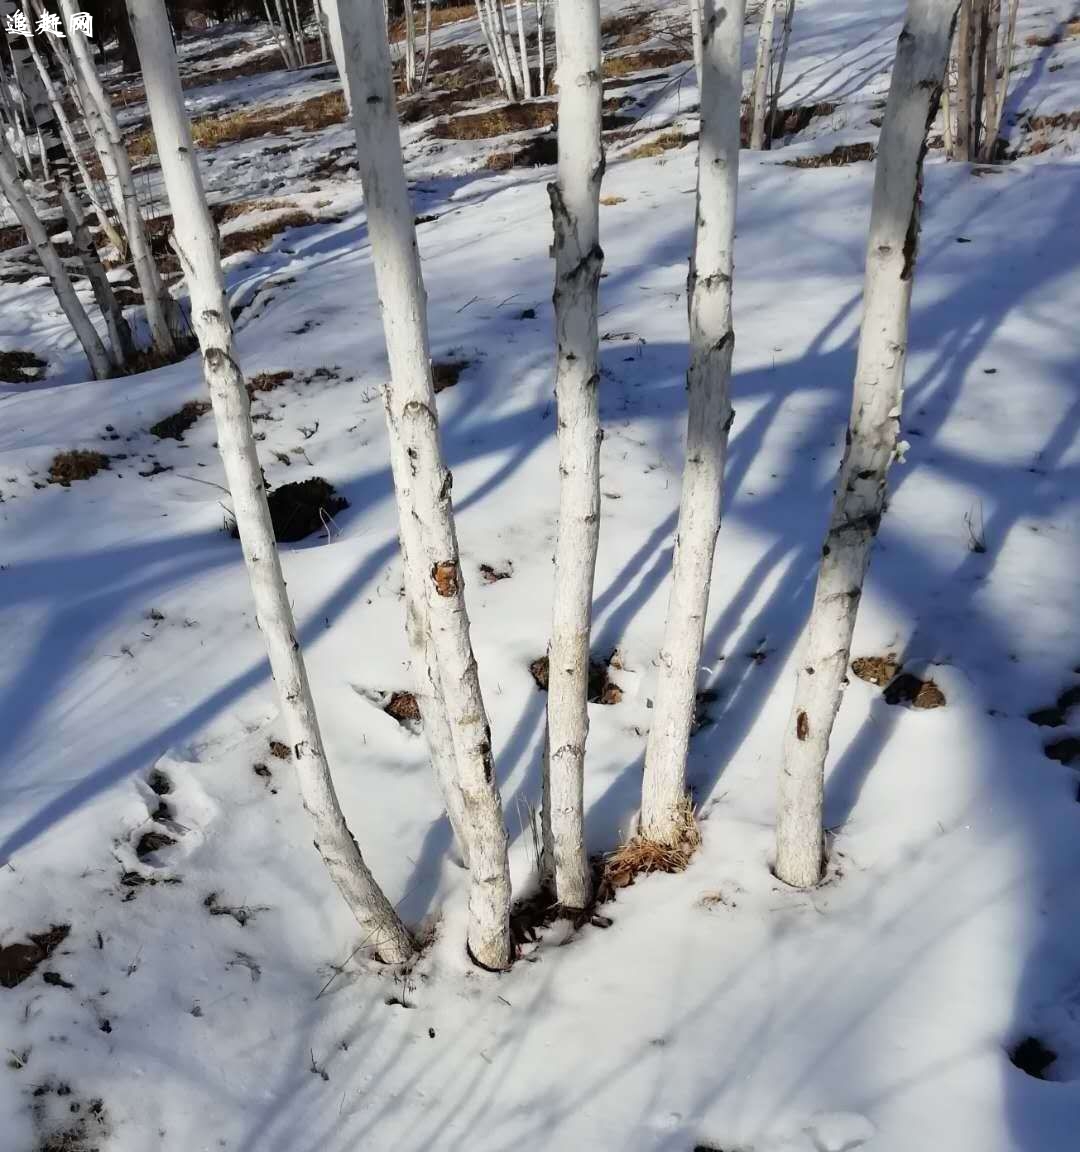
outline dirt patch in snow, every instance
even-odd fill
[[[1044,750],[1048,758],[1056,761],[1066,766],[1071,766],[1075,764],[1080,764],[1080,737],[1070,736],[1048,744]]]
[[[470,360],[446,360],[432,362],[432,376],[434,392],[437,394],[457,384],[463,371],[469,366]]]
[[[556,165],[558,157],[557,136],[552,132],[532,139],[518,149],[492,153],[487,159],[485,167],[493,171],[502,171],[515,168],[528,168]]]
[[[868,656],[855,658],[851,664],[851,670],[855,676],[876,686],[883,687],[890,683],[902,669],[899,661],[894,653],[889,653],[883,656]]]
[[[1020,1041],[1009,1050],[1009,1059],[1013,1065],[1031,1077],[1041,1080],[1050,1079],[1046,1074],[1057,1059],[1057,1053],[1046,1045],[1040,1038],[1029,1036]]]
[[[488,584],[492,584],[512,578],[512,567],[509,563],[505,569],[497,569],[493,566],[483,562],[479,567],[480,576],[484,583]]]
[[[275,390],[292,378],[292,373],[288,371],[282,371],[271,373],[260,373],[249,378],[246,385],[249,397],[253,398],[259,394],[265,394]]]
[[[267,498],[277,542],[297,542],[314,533],[325,531],[332,517],[349,506],[348,501],[337,493],[333,486],[322,477],[313,477],[304,481],[285,484],[270,492]],[[235,538],[240,538],[235,522],[230,522],[230,534]]]
[[[433,126],[430,134],[441,139],[468,140],[485,139],[527,130],[547,127],[555,123],[557,116],[557,104],[552,101],[505,105],[481,111],[454,116]]]
[[[620,77],[647,70],[666,68],[676,63],[689,60],[688,53],[675,48],[659,47],[638,52],[607,57],[603,64],[603,78],[608,79]]]
[[[667,131],[621,154],[619,159],[630,160],[659,156],[670,150],[676,150],[699,139],[697,133],[684,133],[677,131]]]
[[[72,482],[91,478],[102,470],[108,470],[110,465],[109,457],[100,452],[85,450],[70,450],[56,455],[51,462],[48,475],[49,482],[69,487]]]
[[[223,257],[247,251],[262,251],[280,233],[290,229],[315,225],[320,222],[308,212],[301,210],[292,210],[284,213],[253,227],[230,232],[223,236],[221,242],[221,253]]]
[[[388,715],[404,726],[408,726],[421,720],[420,712],[414,694],[407,691],[396,691],[391,693],[389,699],[382,710]]]
[[[910,673],[900,673],[885,689],[882,694],[886,702],[891,705],[905,705],[922,711],[941,707],[946,704],[945,695],[933,680],[923,680]]]
[[[611,706],[619,703],[622,698],[622,690],[609,676],[609,662],[590,659],[587,696],[589,703]],[[533,660],[529,665],[529,671],[538,689],[547,692],[549,682],[549,660],[546,655]]]
[[[36,382],[44,378],[47,362],[34,354],[29,352],[17,350],[4,351],[0,350],[0,380],[12,383]]]
[[[787,166],[805,169],[846,166],[854,163],[872,161],[876,153],[873,142],[861,142],[836,147],[827,153],[800,157],[782,162]]]
[[[210,410],[211,405],[206,401],[198,400],[185,403],[176,413],[166,417],[152,425],[149,430],[151,434],[160,439],[173,439],[179,441],[184,440],[184,433],[192,427],[200,417]]]
[[[47,931],[39,934],[29,934],[29,943],[17,942],[0,949],[0,986],[7,988],[14,988],[32,975],[39,965],[51,956],[56,949],[67,937],[70,931],[70,925],[51,925]]]

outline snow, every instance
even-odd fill
[[[904,411],[907,463],[897,467],[859,618],[855,654],[894,652],[944,690],[947,706],[927,713],[885,705],[879,689],[852,676],[833,738],[826,802],[832,849],[828,882],[808,894],[785,889],[769,873],[776,769],[850,395],[873,164],[800,171],[781,161],[873,137],[902,5],[806,0],[797,9],[785,101],[839,104],[783,150],[741,158],[736,284],[735,421],[702,678],[718,697],[690,749],[704,845],[684,875],[643,878],[602,909],[612,927],[552,931],[503,977],[472,969],[464,954],[466,879],[454,863],[423,741],[380,711],[371,694],[411,686],[380,388],[386,363],[358,188],[311,176],[312,160],[349,141],[342,125],[275,156],[276,136],[215,149],[208,177],[215,198],[283,197],[321,218],[318,226],[280,234],[265,252],[227,262],[247,373],[290,370],[294,378],[254,401],[264,469],[272,486],[321,474],[351,501],[329,532],[282,551],[341,802],[370,865],[407,920],[435,938],[407,977],[364,961],[355,925],[320,865],[288,763],[270,754],[279,722],[237,546],[221,529],[228,501],[208,415],[177,441],[154,439],[148,426],[204,393],[196,358],[145,375],[95,383],[41,282],[0,283],[0,347],[36,351],[51,363],[40,385],[0,385],[0,947],[63,923],[71,934],[28,981],[0,992],[0,1130],[12,1152],[39,1152],[51,1127],[103,1100],[87,1149],[573,1149],[910,1152],[914,1149],[1067,1152],[1080,1129],[1080,853],[1076,772],[1046,757],[1042,745],[1080,728],[1039,729],[1025,718],[1078,680],[1077,573],[1080,569],[1080,235],[1076,132],[1058,131],[1049,150],[985,173],[929,154]],[[436,358],[469,360],[458,384],[439,395],[477,650],[510,835],[514,888],[526,893],[534,870],[528,806],[538,806],[544,700],[526,666],[547,647],[556,500],[548,169],[488,173],[478,159],[507,142],[431,141],[421,123],[405,129],[419,228]],[[634,161],[611,150],[602,210],[603,494],[593,651],[621,653],[620,704],[591,707],[586,800],[589,850],[609,850],[632,829],[662,625],[681,463],[686,355],[685,283],[696,157],[690,146]],[[1021,12],[1012,113],[1074,110],[1080,38],[1029,48],[1073,14],[1061,0]],[[65,489],[43,483],[53,453],[78,446],[112,454],[110,470]],[[689,76],[648,104],[648,128],[695,127]],[[258,102],[307,98],[326,81],[277,73],[242,80]],[[1032,1035],[1059,1052],[1044,1083],[1012,1067],[1007,1049]],[[173,844],[140,861],[134,850],[162,799]],[[513,568],[511,579],[483,584],[479,564]],[[986,553],[972,551],[967,516],[985,537]],[[155,769],[172,783],[163,797],[148,786]],[[435,35],[467,37],[469,22]]]

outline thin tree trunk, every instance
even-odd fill
[[[299,67],[306,65],[306,49],[304,29],[298,5],[298,0],[288,0],[289,9],[295,34],[295,41]]]
[[[504,59],[504,55],[499,46],[493,19],[488,0],[475,0],[479,23],[498,83],[507,99],[512,100],[516,98],[512,76]]]
[[[686,760],[695,704],[716,540],[720,524],[728,433],[733,417],[729,393],[734,340],[732,312],[733,257],[740,135],[739,117],[744,0],[728,5],[726,19],[715,20],[714,0],[706,0],[706,11],[695,237],[689,277],[689,318],[691,357],[687,377],[688,401],[687,444],[670,595],[653,716],[646,749],[641,812],[641,835],[666,846],[679,843],[686,831]]]
[[[780,103],[783,75],[790,43],[796,0],[783,0],[784,8],[780,42],[775,69],[767,122],[769,129],[766,138],[765,148],[771,147],[773,133],[779,118]]]
[[[538,81],[539,95],[542,97],[547,95],[547,73],[544,17],[547,0],[535,0],[535,6],[537,29],[538,70]]]
[[[432,52],[432,36],[433,32],[432,21],[432,0],[425,0],[425,43],[423,68],[418,85],[421,90],[425,87],[430,67]]]
[[[702,5],[705,0],[689,0],[692,47],[696,79],[700,90],[702,75],[703,39],[702,20]]]
[[[985,55],[983,112],[983,138],[980,158],[985,162],[993,162],[996,146],[996,129],[999,122],[999,115],[997,107],[998,89],[998,46],[1001,6],[1001,0],[988,0],[986,8]]]
[[[171,358],[176,356],[175,336],[182,329],[179,311],[161,281],[152,253],[139,206],[137,192],[127,153],[111,102],[102,85],[89,51],[87,38],[79,33],[68,38],[72,53],[88,98],[86,104],[95,104],[108,144],[107,149],[115,180],[122,192],[122,205],[125,230],[154,345],[160,355]],[[69,25],[76,10],[72,0],[58,0]],[[87,115],[93,115],[87,106]]]
[[[995,104],[996,118],[990,133],[995,141],[998,139],[1008,94],[1015,40],[1016,25],[1019,5],[1019,0],[1011,0],[1009,10],[1008,22],[1003,54],[1003,65]]]
[[[583,784],[586,743],[589,724],[587,703],[593,587],[600,521],[599,457],[600,453],[598,295],[603,256],[599,241],[599,197],[604,164],[601,136],[602,96],[599,0],[557,0],[556,33],[558,52],[558,180],[548,186],[554,226],[557,425],[559,449],[559,517],[555,553],[553,617],[549,656],[547,750],[551,858],[544,871],[553,878],[556,898],[565,908],[584,909],[590,896],[590,877],[584,837]]]
[[[521,69],[523,80],[523,93],[526,100],[532,99],[532,87],[528,48],[526,34],[522,0],[515,0],[517,26],[519,39]]]
[[[346,78],[344,63],[344,51],[342,42],[338,0],[319,0],[326,17],[328,33],[332,52],[337,69],[347,107],[351,114],[351,93]]]
[[[921,173],[927,135],[937,110],[958,0],[909,0],[906,22],[899,38],[879,147],[867,248],[862,320],[850,423],[805,642],[799,661],[794,702],[785,734],[777,816],[776,875],[788,884],[806,888],[819,882],[822,867],[824,767],[832,728],[840,703],[858,607],[873,542],[884,510],[888,468],[897,454],[912,283],[917,251]]]
[[[467,836],[471,879],[468,945],[474,961],[489,969],[506,969],[512,957],[509,927],[510,887],[506,832],[494,766],[491,739],[470,637],[450,493],[451,479],[442,458],[429,352],[425,293],[401,149],[385,20],[379,0],[358,0],[340,7],[347,80],[353,91],[353,122],[373,261],[390,366],[386,398],[390,442],[400,441],[390,453],[401,517],[415,516],[420,554],[408,555],[412,537],[405,533],[406,561],[418,570],[412,577],[425,588],[430,628],[468,822]]]
[[[273,0],[273,5],[281,31],[283,42],[285,47],[288,70],[295,70],[299,64],[295,49],[295,42],[283,8],[282,0]]]
[[[972,0],[961,0],[956,35],[957,43],[956,125],[954,159],[967,161],[972,159],[972,89],[971,83],[972,47]]]
[[[19,109],[12,100],[2,59],[0,57],[0,106],[12,128],[23,163],[27,172],[31,170],[31,160],[29,148]]]
[[[404,80],[406,92],[412,93],[415,89],[417,76],[416,63],[416,38],[415,15],[412,5],[412,0],[403,0],[403,10],[405,26]]]
[[[84,351],[95,379],[106,379],[112,375],[113,367],[105,347],[76,293],[63,262],[53,246],[46,231],[20,181],[16,159],[4,135],[0,132],[0,188],[38,256],[53,288],[54,292]]]
[[[96,193],[93,181],[83,160],[69,119],[47,66],[32,38],[26,38],[26,43],[53,112],[69,155],[76,167],[88,198],[107,240],[122,254],[127,246],[113,223],[105,206]],[[28,19],[33,19],[28,0],[23,0],[23,10]]]
[[[283,31],[275,22],[272,16],[269,0],[263,0],[263,6],[266,18],[282,56],[283,62],[287,70],[292,70],[293,63]]]
[[[372,948],[385,962],[405,961],[416,949],[413,941],[367,867],[345,821],[333,785],[282,573],[250,421],[248,396],[237,358],[214,226],[199,173],[163,0],[129,0],[128,10],[143,69],[145,89],[174,223],[174,239],[191,295],[192,313],[212,402],[220,446],[260,628],[266,642],[271,667],[288,728],[303,801],[314,823],[316,847]]]
[[[329,57],[329,49],[326,28],[325,17],[320,8],[319,0],[313,0],[313,14],[317,22],[320,51],[320,62],[326,62]]]
[[[524,84],[516,51],[506,25],[502,0],[488,0],[490,10],[494,15],[495,37],[513,85],[514,93],[511,99],[519,100],[524,90]]]
[[[760,151],[764,146],[767,135],[771,135],[771,125],[766,126],[766,116],[768,108],[769,78],[773,46],[776,0],[765,0],[759,32],[751,96],[751,131],[750,148]]]
[[[972,65],[975,84],[970,150],[972,159],[976,159],[981,153],[983,134],[984,103],[986,79],[987,30],[987,10],[988,0],[973,0],[972,13],[972,20],[975,42]]]

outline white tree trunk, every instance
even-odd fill
[[[475,0],[478,21],[499,87],[508,99],[513,99],[513,80],[505,68],[502,56],[497,47],[486,0]]]
[[[425,0],[425,43],[423,68],[419,80],[419,86],[421,90],[425,87],[431,62],[433,29],[432,22],[432,0]]]
[[[54,83],[44,60],[38,51],[33,38],[26,38],[26,44],[48,99],[68,152],[78,171],[80,179],[100,225],[107,239],[119,253],[123,253],[126,245],[110,218],[108,210],[96,193],[94,182],[84,162],[69,119],[63,105],[63,101]],[[28,19],[32,19],[32,13],[27,0],[23,0],[23,10]]]
[[[956,36],[957,40],[957,65],[955,146],[954,159],[966,161],[972,159],[972,94],[971,77],[972,55],[972,0],[961,0]]]
[[[273,5],[285,49],[287,68],[294,71],[299,64],[295,48],[295,43],[281,0],[273,0]]]
[[[1003,65],[996,104],[997,120],[993,127],[993,135],[996,140],[999,133],[1008,93],[1015,41],[1016,26],[1019,6],[1019,0],[1010,0],[1009,14],[1007,28],[1003,50]]]
[[[105,379],[112,375],[112,364],[102,341],[79,300],[66,270],[19,179],[17,161],[4,135],[0,131],[0,188],[38,256],[53,288],[54,292],[86,355],[95,379]]]
[[[676,845],[685,833],[686,764],[706,620],[716,540],[720,524],[728,433],[734,415],[729,398],[733,350],[732,287],[740,130],[741,54],[746,0],[734,0],[722,20],[715,20],[706,5],[695,235],[689,278],[690,363],[687,375],[688,405],[686,458],[674,552],[672,582],[653,715],[646,750],[640,825],[642,836],[661,844]]]
[[[539,95],[543,98],[547,93],[545,27],[545,11],[547,0],[535,0],[535,8],[537,28],[538,74],[538,81]]]
[[[702,80],[702,57],[703,51],[702,6],[703,0],[689,0],[692,45],[696,79],[699,86],[699,93]]]
[[[590,897],[590,877],[584,835],[583,790],[585,750],[589,723],[587,702],[593,587],[600,521],[599,455],[602,436],[599,414],[598,290],[603,257],[599,242],[599,196],[604,164],[601,136],[602,96],[599,0],[556,0],[556,32],[558,55],[558,180],[548,186],[554,226],[555,288],[554,299],[557,346],[556,383],[560,486],[547,709],[547,776],[551,857],[544,870],[554,881],[556,900],[566,908],[583,909]]]
[[[306,56],[305,37],[302,19],[299,10],[297,0],[288,0],[289,9],[291,17],[298,60],[298,66],[303,67],[306,63]]]
[[[976,159],[981,153],[983,137],[983,121],[986,73],[985,72],[987,43],[987,0],[972,0],[972,10],[973,54],[972,71],[974,87],[974,96],[971,123],[971,158]]]
[[[751,95],[751,131],[750,148],[760,150],[764,147],[767,135],[771,135],[771,125],[765,124],[768,107],[769,79],[773,46],[776,0],[765,0],[759,31]]]
[[[213,406],[219,442],[256,609],[257,622],[264,637],[289,734],[303,801],[314,823],[316,848],[365,934],[364,941],[387,963],[407,959],[415,949],[413,941],[368,869],[343,817],[333,785],[282,573],[255,446],[244,379],[238,363],[217,244],[217,234],[206,201],[185,110],[168,21],[162,0],[130,0],[128,10],[143,69],[146,94],[174,223],[174,236],[191,296],[192,315]]]
[[[322,12],[320,7],[319,0],[314,0],[314,15],[317,22],[320,51],[320,62],[326,62],[329,57],[329,49],[327,37],[325,16]]]
[[[326,18],[331,50],[338,73],[347,107],[351,115],[352,108],[351,101],[351,93],[347,82],[344,61],[344,50],[342,42],[338,0],[319,0]]]
[[[404,0],[403,7],[405,30],[404,79],[406,92],[412,93],[416,89],[417,73],[417,57],[415,15],[412,5],[412,0]]]
[[[470,637],[450,494],[451,479],[442,458],[429,354],[425,292],[401,150],[385,19],[379,0],[354,0],[340,9],[348,86],[352,88],[358,164],[363,186],[370,242],[390,366],[386,398],[390,441],[401,440],[391,453],[392,463],[407,463],[407,489],[397,488],[400,516],[414,515],[420,552],[405,559],[419,570],[411,578],[424,585],[432,636],[468,823],[467,837],[471,877],[469,949],[476,963],[491,969],[505,969],[513,958],[509,928],[510,888],[506,832],[494,765],[491,739]],[[413,538],[403,533],[407,554]]]
[[[263,0],[263,6],[265,15],[281,54],[286,70],[292,70],[293,62],[284,32],[274,20],[271,12],[269,0]]]
[[[17,146],[25,168],[28,173],[31,167],[31,158],[25,130],[18,106],[12,99],[3,63],[2,57],[0,57],[0,107],[15,136]]]
[[[175,333],[180,332],[180,318],[174,302],[163,286],[153,257],[139,207],[137,192],[127,153],[111,102],[100,81],[85,36],[76,33],[67,39],[87,97],[84,108],[89,117],[98,116],[109,146],[100,155],[108,178],[111,166],[113,180],[118,185],[122,199],[122,217],[134,267],[154,345],[160,355],[172,358],[176,355]],[[69,25],[76,10],[73,0],[58,0]]]
[[[983,113],[984,132],[980,158],[985,162],[991,162],[994,158],[997,127],[1000,121],[1000,115],[997,107],[999,79],[998,74],[998,44],[1001,8],[999,0],[989,0],[986,9],[985,64]]]
[[[506,25],[502,0],[486,0],[495,42],[504,63],[504,68],[510,78],[512,89],[511,100],[519,100],[523,91],[523,79],[520,73],[519,61]]]
[[[523,92],[525,100],[532,99],[532,85],[528,49],[522,0],[515,0],[517,25],[519,41],[521,69],[523,81]]]
[[[898,442],[911,293],[919,228],[919,194],[927,134],[937,110],[958,0],[909,0],[906,21],[899,39],[879,146],[867,247],[862,320],[849,428],[804,646],[799,659],[794,703],[785,733],[777,815],[776,876],[801,888],[816,884],[821,876],[823,840],[822,812],[824,767],[833,723],[839,708],[857,611],[872,546],[884,510],[888,467],[903,448]]]
[[[778,118],[783,76],[790,43],[796,0],[784,0],[784,13],[781,28],[780,42],[775,65],[771,99],[768,111],[768,120],[769,132],[766,137],[766,147],[770,147],[772,134]]]

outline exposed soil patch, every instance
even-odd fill
[[[292,210],[250,228],[234,230],[221,237],[221,253],[223,257],[246,251],[262,251],[280,233],[290,229],[315,225],[320,222],[308,212],[301,210]]]
[[[200,417],[210,410],[211,406],[209,402],[199,400],[185,403],[179,411],[159,421],[150,427],[149,431],[156,437],[160,439],[168,438],[180,441],[184,440],[184,433],[194,425]]]
[[[70,931],[70,925],[53,925],[44,933],[29,935],[29,943],[19,942],[0,948],[0,986],[7,988],[16,987],[31,975],[42,962],[49,958],[56,949],[67,937]]]
[[[34,354],[29,352],[17,350],[5,351],[0,350],[0,380],[13,383],[22,383],[35,382],[44,378],[47,362]]]
[[[1080,737],[1070,736],[1047,745],[1044,750],[1048,757],[1066,766],[1071,766],[1080,762]]]
[[[614,48],[634,47],[643,43],[651,37],[650,14],[639,10],[633,10],[604,18],[601,23],[601,31],[603,48],[608,51]]]
[[[469,365],[469,360],[432,361],[432,373],[433,387],[436,394],[454,386],[458,383],[461,374]]]
[[[609,663],[599,660],[590,660],[587,698],[590,703],[605,705],[616,705],[622,698],[622,689],[609,678]],[[530,663],[529,670],[538,688],[545,693],[548,689],[549,677],[549,661],[546,655],[536,659]]]
[[[863,680],[880,687],[884,687],[891,682],[901,670],[901,666],[895,654],[890,652],[884,656],[878,656],[858,657],[851,662],[851,669],[854,675]]]
[[[270,753],[274,758],[282,760],[288,760],[292,758],[292,752],[288,745],[275,739],[271,739],[268,745]]]
[[[676,63],[689,59],[688,53],[675,48],[661,47],[605,58],[603,65],[603,75],[605,79],[620,77],[651,69],[667,68]]]
[[[775,141],[802,131],[809,126],[812,120],[819,117],[831,115],[835,112],[837,107],[834,103],[824,101],[816,104],[799,105],[784,109],[778,109],[774,117],[769,139]],[[740,134],[741,144],[744,148],[749,146],[752,126],[747,112],[740,119]]]
[[[493,171],[502,171],[510,169],[549,166],[556,165],[558,158],[557,136],[552,132],[537,137],[527,142],[519,149],[493,153],[487,159],[485,167]]]
[[[491,138],[511,133],[550,126],[557,120],[557,104],[553,101],[506,105],[479,112],[461,114],[440,122],[432,127],[431,134],[441,139],[471,140]]]
[[[321,477],[312,477],[307,480],[283,485],[268,494],[268,502],[276,539],[280,542],[296,542],[314,533],[325,531],[331,518],[349,506],[348,501],[336,493],[334,487]],[[230,521],[229,532],[235,539],[240,537],[235,521]]]
[[[805,169],[845,166],[855,163],[872,161],[876,154],[874,145],[870,142],[864,142],[838,146],[827,153],[800,157],[782,162],[787,166]]]
[[[1038,1038],[1029,1035],[1009,1050],[1009,1057],[1012,1064],[1031,1077],[1042,1080],[1048,1079],[1046,1073],[1057,1058],[1057,1054]]]
[[[264,394],[274,391],[287,381],[292,378],[292,373],[288,371],[282,371],[273,373],[261,373],[249,378],[246,385],[249,397],[253,398],[257,395]]]
[[[884,689],[882,696],[889,705],[904,704],[916,709],[932,709],[944,706],[947,702],[944,694],[932,679],[924,681],[910,673],[901,673]]]
[[[1035,710],[1028,715],[1028,719],[1034,724],[1045,727],[1062,727],[1067,722],[1068,714],[1072,708],[1080,706],[1080,685],[1074,685],[1061,692],[1053,706]]]
[[[108,470],[110,465],[109,457],[100,452],[84,450],[74,450],[57,454],[51,462],[48,475],[50,483],[55,483],[68,488],[73,481],[88,479],[102,470]]]
[[[382,710],[405,727],[421,721],[421,715],[414,694],[407,691],[396,691],[391,694],[389,699]]]
[[[149,830],[141,835],[135,847],[136,854],[141,861],[163,848],[170,847],[176,843],[176,839],[166,833],[155,830]]]
[[[479,566],[480,578],[487,584],[493,584],[503,580],[510,579],[512,575],[512,571],[509,564],[506,569],[497,569],[491,565],[483,563]]]
[[[274,199],[270,198],[233,201],[214,205],[211,209],[211,213],[215,222],[219,226],[250,213],[261,211],[273,211],[283,209],[296,209],[295,202],[285,199]]]

